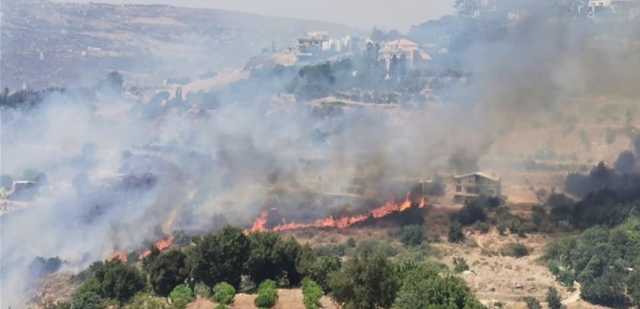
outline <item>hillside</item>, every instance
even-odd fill
[[[104,76],[106,72],[113,70],[123,71],[138,84],[156,84],[167,78],[197,77],[220,69],[244,64],[248,58],[255,55],[265,48],[284,48],[292,45],[297,38],[309,31],[323,30],[338,34],[352,32],[348,27],[324,22],[269,17],[210,9],[198,9],[156,5],[126,5],[62,3],[36,0],[2,0],[1,49],[2,87],[16,89],[25,85],[31,88],[40,88],[52,86],[65,86],[81,79],[86,80]]]

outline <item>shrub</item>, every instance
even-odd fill
[[[424,228],[420,225],[408,225],[402,227],[397,235],[402,243],[407,246],[418,246],[422,244],[424,237]]]
[[[319,246],[314,249],[317,255],[322,256],[343,256],[346,254],[347,248],[355,248],[356,246],[355,241],[354,243],[340,244],[332,244]],[[350,245],[353,244],[353,246]]]
[[[222,304],[218,304],[215,308],[216,309],[227,309],[230,308],[226,305]]]
[[[525,297],[523,300],[526,304],[528,309],[542,309],[540,302],[535,298],[534,297],[528,296],[529,297]]]
[[[454,268],[454,272],[459,273],[469,270],[469,267],[464,258],[460,257],[454,257],[453,260]]]
[[[132,299],[123,309],[169,309],[170,307],[165,298],[156,297],[147,293],[138,293]]]
[[[475,229],[481,233],[485,234],[488,233],[490,229],[490,225],[488,223],[484,222],[476,222],[474,225]]]
[[[448,275],[442,276],[431,269],[419,266],[406,272],[402,279],[402,284],[393,303],[393,308],[402,309],[427,308],[456,308],[477,309],[484,308],[480,302],[475,298],[466,284],[462,279]]]
[[[465,205],[465,206],[452,216],[452,219],[456,221],[465,226],[473,224],[476,222],[481,222],[486,221],[487,217],[486,213],[482,207],[475,203],[469,203]]]
[[[456,221],[452,221],[449,227],[448,238],[449,243],[450,242],[460,242],[464,241],[465,237],[464,233],[463,232],[462,227],[460,223]]]
[[[559,309],[563,308],[563,306],[561,302],[560,296],[556,288],[551,287],[547,290],[546,299],[546,300],[550,309]]]
[[[194,293],[197,297],[206,298],[210,298],[212,293],[211,292],[211,288],[202,282],[198,282],[194,287]]]
[[[173,289],[169,295],[169,297],[171,300],[172,304],[175,308],[182,309],[186,308],[187,305],[195,299],[192,290],[185,284],[180,284]]]
[[[320,309],[320,299],[324,294],[322,288],[315,282],[309,278],[305,278],[302,282],[303,300],[306,309]]]
[[[272,280],[266,280],[261,283],[258,289],[258,294],[255,300],[255,305],[259,308],[270,308],[274,306],[278,298],[276,286],[276,282]]]
[[[517,258],[521,257],[526,256],[529,254],[529,249],[524,245],[520,243],[512,243],[505,245],[501,250],[501,254],[507,256],[515,257]]]
[[[345,244],[348,247],[355,248],[357,244],[355,239],[353,237],[349,237]]]
[[[31,275],[36,278],[44,276],[55,272],[59,270],[62,265],[62,261],[57,257],[49,258],[37,257],[29,264],[29,271]]]
[[[226,282],[222,282],[215,285],[213,289],[213,299],[217,302],[222,304],[229,305],[233,302],[235,295],[236,291],[234,287]]]
[[[366,252],[374,252],[379,254],[385,257],[392,257],[398,255],[398,250],[386,241],[384,241],[373,239],[368,239],[359,242],[355,250],[355,255],[360,255]]]

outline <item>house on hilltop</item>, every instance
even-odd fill
[[[454,176],[455,190],[454,201],[459,202],[463,202],[467,200],[481,196],[498,197],[501,195],[501,179],[481,172],[476,172]]]

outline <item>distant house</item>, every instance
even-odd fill
[[[7,196],[9,200],[26,200],[31,199],[38,189],[38,183],[33,181],[13,181],[12,187]]]
[[[469,199],[481,196],[501,196],[501,182],[500,178],[479,172],[472,173],[454,176],[455,190],[454,200],[457,202],[463,202]]]
[[[610,12],[612,8],[612,0],[589,0],[587,4],[587,15],[591,16],[595,16],[600,14],[604,12]]]
[[[316,32],[309,32],[306,37],[298,39],[298,52],[301,54],[307,54],[312,55],[319,52],[323,51],[323,46],[329,42],[329,36],[328,32],[322,31],[318,31]]]

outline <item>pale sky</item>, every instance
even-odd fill
[[[367,30],[375,26],[388,29],[393,28],[403,31],[408,30],[411,25],[418,24],[429,19],[437,18],[452,11],[452,0],[56,0],[67,2],[94,2],[123,3],[166,4],[178,6],[205,7],[245,12],[273,16],[292,17],[306,19],[311,19],[334,22],[356,27]]]

